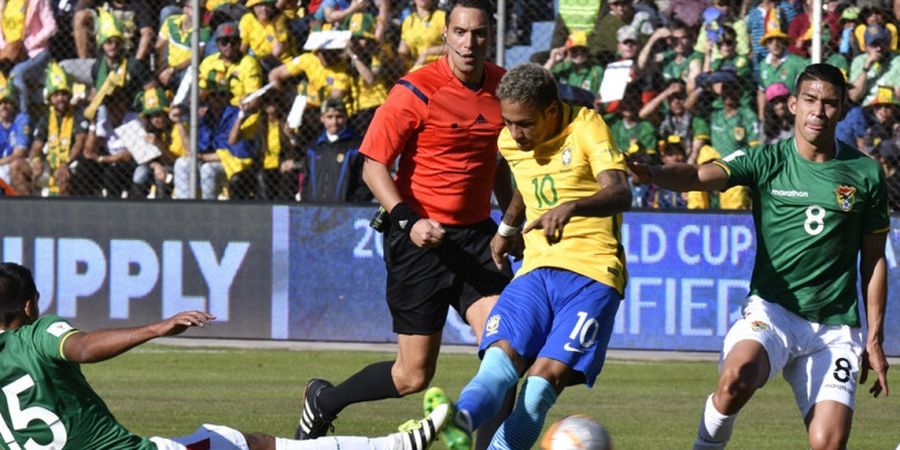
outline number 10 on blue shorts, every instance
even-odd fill
[[[615,317],[622,297],[613,287],[568,270],[553,268],[538,268],[516,278],[505,288],[487,320],[480,349],[482,352],[495,342],[506,340],[515,351],[525,359],[548,358],[562,362],[574,370],[583,373],[587,386],[591,387],[602,368]]]

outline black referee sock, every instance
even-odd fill
[[[391,371],[394,361],[384,361],[369,365],[332,389],[324,389],[318,398],[318,406],[327,414],[333,416],[339,413],[347,406],[356,403],[391,398],[397,398],[402,397],[395,386],[392,378]]]

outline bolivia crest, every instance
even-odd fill
[[[838,204],[842,211],[848,212],[852,209],[855,198],[856,188],[851,186],[844,185],[840,185],[835,191]]]

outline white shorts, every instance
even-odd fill
[[[187,436],[171,439],[155,437],[149,439],[156,444],[159,450],[250,450],[243,434],[236,430],[228,427],[208,424],[203,424],[192,434]]]
[[[853,409],[863,345],[862,329],[843,325],[826,325],[808,321],[776,304],[755,296],[750,296],[744,305],[742,318],[732,326],[725,338],[720,364],[738,341],[751,340],[760,343],[766,350],[770,365],[769,380],[782,370],[785,379],[791,386],[798,406],[803,417],[807,416],[813,405],[823,401],[836,401]]]

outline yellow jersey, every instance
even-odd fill
[[[401,26],[401,40],[405,42],[410,51],[410,58],[411,64],[423,52],[429,48],[443,44],[442,33],[445,23],[445,12],[442,10],[435,10],[428,16],[423,18],[414,12],[405,18]],[[426,59],[425,64],[432,62],[440,58],[442,55],[431,55]],[[414,66],[411,68],[417,68],[420,66]]]
[[[600,173],[607,170],[626,170],[624,154],[616,147],[609,128],[600,116],[590,109],[562,104],[562,131],[529,151],[519,150],[507,127],[503,129],[498,139],[499,152],[508,162],[526,207],[526,219],[528,224],[560,204],[593,195],[600,189],[597,178]],[[532,230],[524,236],[526,250],[522,266],[517,273],[517,277],[539,267],[553,267],[572,271],[612,287],[622,295],[627,278],[624,250],[621,245],[622,213],[607,217],[574,216],[564,228],[561,241],[550,246],[541,230]]]
[[[344,91],[345,104],[351,95],[352,78],[349,74],[346,64],[341,63],[334,67],[327,67],[322,64],[318,56],[313,53],[304,53],[288,61],[285,68],[290,76],[296,76],[302,73],[306,74],[307,82],[305,89],[300,89],[300,93],[305,94],[308,99],[308,107],[320,107],[323,101],[331,96],[331,92],[336,89]],[[352,109],[352,105],[347,104],[348,111]]]
[[[285,50],[278,59],[283,63],[287,63],[295,52],[290,36],[286,17],[282,15],[276,16],[275,21],[264,26],[256,17],[253,13],[249,12],[242,16],[239,23],[240,37],[242,42],[247,43],[252,52],[259,60],[272,55],[273,47],[273,43],[277,41],[285,43]]]
[[[234,63],[222,58],[219,51],[207,57],[200,63],[201,88],[206,88],[206,83],[210,80],[217,80],[223,77],[227,80],[232,95],[230,104],[237,107],[242,99],[262,87],[262,72],[258,61],[252,55],[243,55],[240,61]]]

